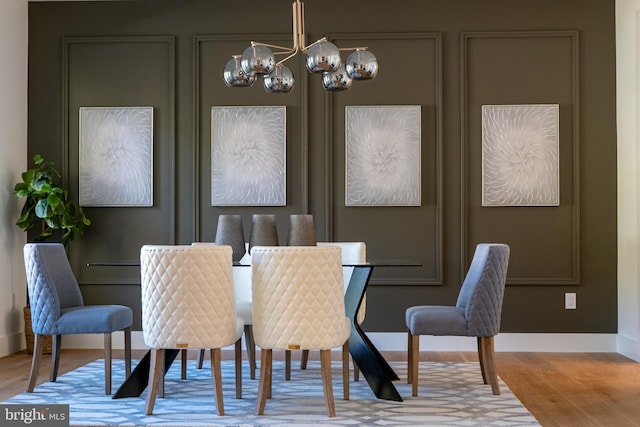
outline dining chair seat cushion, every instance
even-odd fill
[[[415,306],[411,307],[406,310],[406,323],[412,335],[454,336],[467,336],[467,322],[465,318],[465,309],[453,306]]]
[[[121,330],[132,325],[133,317],[132,310],[128,307],[116,305],[93,305],[91,306],[73,307],[61,310],[61,315],[57,323],[58,334],[77,334],[100,333],[108,333]]]

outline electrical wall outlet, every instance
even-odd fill
[[[577,307],[577,302],[576,293],[565,293],[565,309],[576,309]]]

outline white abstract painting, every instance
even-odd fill
[[[559,206],[559,104],[538,104],[536,105],[482,105],[482,206]]]
[[[81,206],[153,206],[153,107],[81,107],[79,123],[79,201]]]
[[[286,206],[286,106],[262,106],[260,107],[212,107],[211,114],[212,152],[212,179],[211,194],[212,206]]]
[[[421,206],[421,106],[346,106],[346,191],[345,202],[347,206]]]

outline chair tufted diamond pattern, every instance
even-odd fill
[[[481,244],[477,246],[471,266],[462,286],[456,306],[465,310],[465,317],[467,321],[467,335],[488,337],[497,335],[500,327],[502,305],[508,265],[509,249],[508,245]]]
[[[211,245],[183,246],[145,245],[141,250],[142,327],[145,344],[152,348],[220,348],[234,343],[242,335],[243,323],[236,315],[235,300],[232,273],[232,250],[230,246],[215,246]]]
[[[252,282],[254,334],[256,344],[262,348],[271,349],[317,349],[326,350],[343,345],[350,335],[350,323],[345,314],[343,275],[341,264],[341,249],[337,247],[257,247],[252,248]]]

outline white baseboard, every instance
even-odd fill
[[[586,334],[564,333],[503,333],[495,337],[495,351],[500,352],[619,352],[618,347],[622,338],[616,334]],[[423,336],[420,340],[420,351],[477,351],[477,342],[475,338],[463,337],[443,337]],[[407,338],[406,333],[397,332],[389,333],[380,333],[373,332],[366,334],[380,351],[407,351]],[[63,335],[63,348],[103,348],[103,340],[101,335]],[[132,336],[132,349],[146,349],[141,331],[133,331]],[[112,344],[114,349],[123,349],[123,334],[114,332]],[[636,341],[636,353],[640,356],[640,347]]]
[[[640,342],[637,338],[633,338],[623,335],[619,334],[617,337],[617,352],[638,362],[640,362]]]

